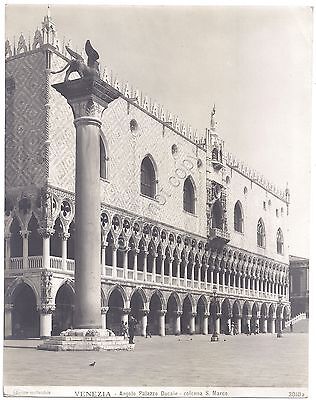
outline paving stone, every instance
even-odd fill
[[[36,347],[41,341],[22,341],[6,340],[4,346],[4,385],[22,385],[113,386],[174,386],[194,387],[198,386],[255,387],[306,387],[308,380],[308,335],[291,333],[279,338],[271,334],[251,336],[242,335],[234,336],[220,336],[220,341],[211,343],[209,335],[155,337],[146,339],[141,337],[136,337],[135,351],[81,352],[53,352],[37,351]],[[93,361],[97,361],[93,368],[88,365]],[[25,367],[21,368],[22,359]]]

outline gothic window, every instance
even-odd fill
[[[107,159],[105,147],[104,143],[101,137],[100,138],[100,177],[104,179],[108,178],[107,177],[106,170],[106,165]]]
[[[218,161],[218,149],[216,148],[215,147],[212,151],[212,160],[214,160]]]
[[[238,201],[237,201],[234,208],[234,227],[235,231],[242,233],[243,231],[243,216],[241,203]]]
[[[148,156],[143,159],[141,166],[141,194],[145,195],[149,197],[154,198],[156,193],[156,179],[154,167],[152,162]]]
[[[212,210],[212,218],[211,216],[212,222],[212,228],[224,229],[223,228],[223,212],[221,204],[219,200],[216,200],[214,204]]]
[[[257,245],[260,247],[265,247],[265,230],[264,223],[262,219],[263,218],[260,218],[257,225]]]
[[[195,212],[195,192],[191,177],[187,177],[184,183],[183,190],[183,206],[184,210],[190,213],[194,214]]]
[[[283,234],[281,228],[279,228],[277,232],[277,253],[279,254],[283,254],[284,248],[284,243]]]

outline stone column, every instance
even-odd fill
[[[228,329],[228,333],[231,334],[231,317],[233,316],[229,315],[228,316],[227,321]]]
[[[217,335],[218,334],[220,334],[220,321],[221,313],[217,313],[216,316],[215,327]]]
[[[267,333],[268,329],[267,328],[267,321],[268,323],[267,317],[263,317],[262,332],[263,333]]]
[[[101,276],[105,276],[106,271],[105,267],[105,263],[106,247],[106,242],[102,242],[101,245]]]
[[[5,263],[5,269],[8,270],[10,269],[11,261],[11,248],[10,243],[12,234],[11,233],[7,233],[5,236],[5,256],[6,254]]]
[[[13,332],[12,331],[12,313],[14,306],[13,304],[5,304],[4,324],[4,336],[5,338],[9,338],[12,337]]]
[[[149,310],[148,310],[142,309],[144,310],[141,310],[142,315],[141,324],[141,334],[142,336],[146,336],[147,319],[148,313],[149,315]]]
[[[184,284],[186,288],[187,286],[187,267],[188,263],[186,259],[184,262],[185,262],[184,269]]]
[[[207,281],[208,267],[209,266],[205,265],[205,274],[204,279],[205,291],[207,288]]]
[[[101,325],[102,329],[106,329],[106,316],[109,309],[109,307],[101,307]]]
[[[166,258],[163,254],[161,257],[161,282],[163,285],[164,281],[164,266],[165,258]]]
[[[236,319],[237,317],[237,330],[238,334],[241,334],[242,329],[241,328],[241,316],[237,316]]]
[[[205,314],[204,312],[203,321],[203,335],[207,335],[208,333],[208,318],[210,314],[206,312]]]
[[[61,241],[61,246],[62,264],[62,268],[65,272],[67,269],[67,241],[71,234],[62,232],[60,235]]]
[[[176,260],[176,264],[177,278],[177,286],[180,286],[180,262],[177,258]]]
[[[196,266],[194,262],[192,265],[191,274],[191,287],[194,288],[194,280],[195,270]]]
[[[38,233],[42,236],[43,246],[43,268],[45,269],[49,269],[50,267],[50,239],[51,235],[53,235],[55,231],[51,228],[47,227],[45,228],[40,228],[38,229]]]
[[[182,311],[176,311],[175,313],[176,317],[175,326],[175,334],[181,334],[181,319]]]
[[[216,283],[217,287],[217,292],[219,292],[219,284],[220,286],[219,279],[219,271],[216,271],[216,277],[217,285]]]
[[[55,305],[48,305],[44,304],[39,307],[40,315],[40,337],[42,338],[46,338],[51,336],[52,330],[52,314],[55,309]]]
[[[275,331],[275,319],[274,317],[270,317],[269,320],[270,329],[270,333],[273,333],[274,335]]]
[[[195,334],[195,318],[197,314],[196,312],[191,312],[190,317],[190,323],[189,321],[190,328],[190,332],[188,333],[192,334],[190,335]]]
[[[174,258],[172,258],[174,257],[170,258],[169,263],[169,283],[171,286],[172,282],[172,271]]]
[[[75,278],[76,285],[75,300],[75,328],[101,329],[101,311],[100,304],[101,282],[100,257],[101,238],[100,209],[100,133],[102,113],[108,104],[119,97],[120,93],[97,77],[66,81],[52,86],[66,98],[72,109],[74,116],[74,123],[76,130],[76,152],[75,189],[76,209]]]
[[[123,275],[124,279],[127,279],[128,273],[128,254],[129,248],[128,248],[123,251]]]
[[[160,310],[159,313],[159,332],[160,336],[164,337],[165,335],[165,316],[167,312],[166,310]]]
[[[242,275],[238,274],[237,283],[237,287],[240,288],[241,288],[241,276]]]
[[[201,265],[197,264],[198,272],[198,288],[201,288]]]
[[[28,269],[28,240],[29,234],[30,232],[26,230],[27,231],[20,231],[20,233],[22,237],[23,255],[23,269]]]
[[[213,270],[211,266],[210,268],[211,268],[210,278],[210,282],[211,290],[213,290],[213,278],[214,268]]]
[[[139,251],[137,249],[133,249],[133,254],[134,258],[133,263],[133,268],[134,280],[137,280],[137,255]]]
[[[148,251],[144,251],[144,262],[143,266],[144,280],[146,283],[147,279],[147,261]]]
[[[250,323],[251,319],[251,315],[246,315],[245,318],[246,326],[248,327],[248,331],[251,332],[251,325]]]
[[[154,253],[153,258],[152,276],[152,282],[156,282],[156,260],[158,256],[158,254],[156,253]]]
[[[129,308],[123,308],[122,311],[122,322],[126,323],[125,322],[129,323],[128,322],[128,318],[131,311],[131,309]]]
[[[117,253],[118,247],[117,245],[113,243],[111,246],[112,250],[112,267],[113,273],[112,275],[114,278],[117,277]]]

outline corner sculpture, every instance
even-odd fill
[[[82,56],[71,49],[67,46],[65,46],[67,51],[74,59],[69,60],[67,64],[60,70],[50,72],[53,74],[57,74],[62,72],[67,69],[65,76],[64,82],[68,81],[70,74],[77,71],[81,78],[91,78],[100,76],[99,65],[98,58],[99,60],[99,55],[97,51],[93,48],[89,40],[87,40],[85,46],[85,51],[88,57],[87,66]]]

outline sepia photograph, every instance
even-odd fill
[[[8,2],[4,8],[5,23],[4,147],[3,366],[3,392],[6,397],[37,397],[192,398],[280,398],[300,399],[309,397],[309,294],[313,40],[313,6],[257,6],[113,4],[52,3],[20,4]]]

